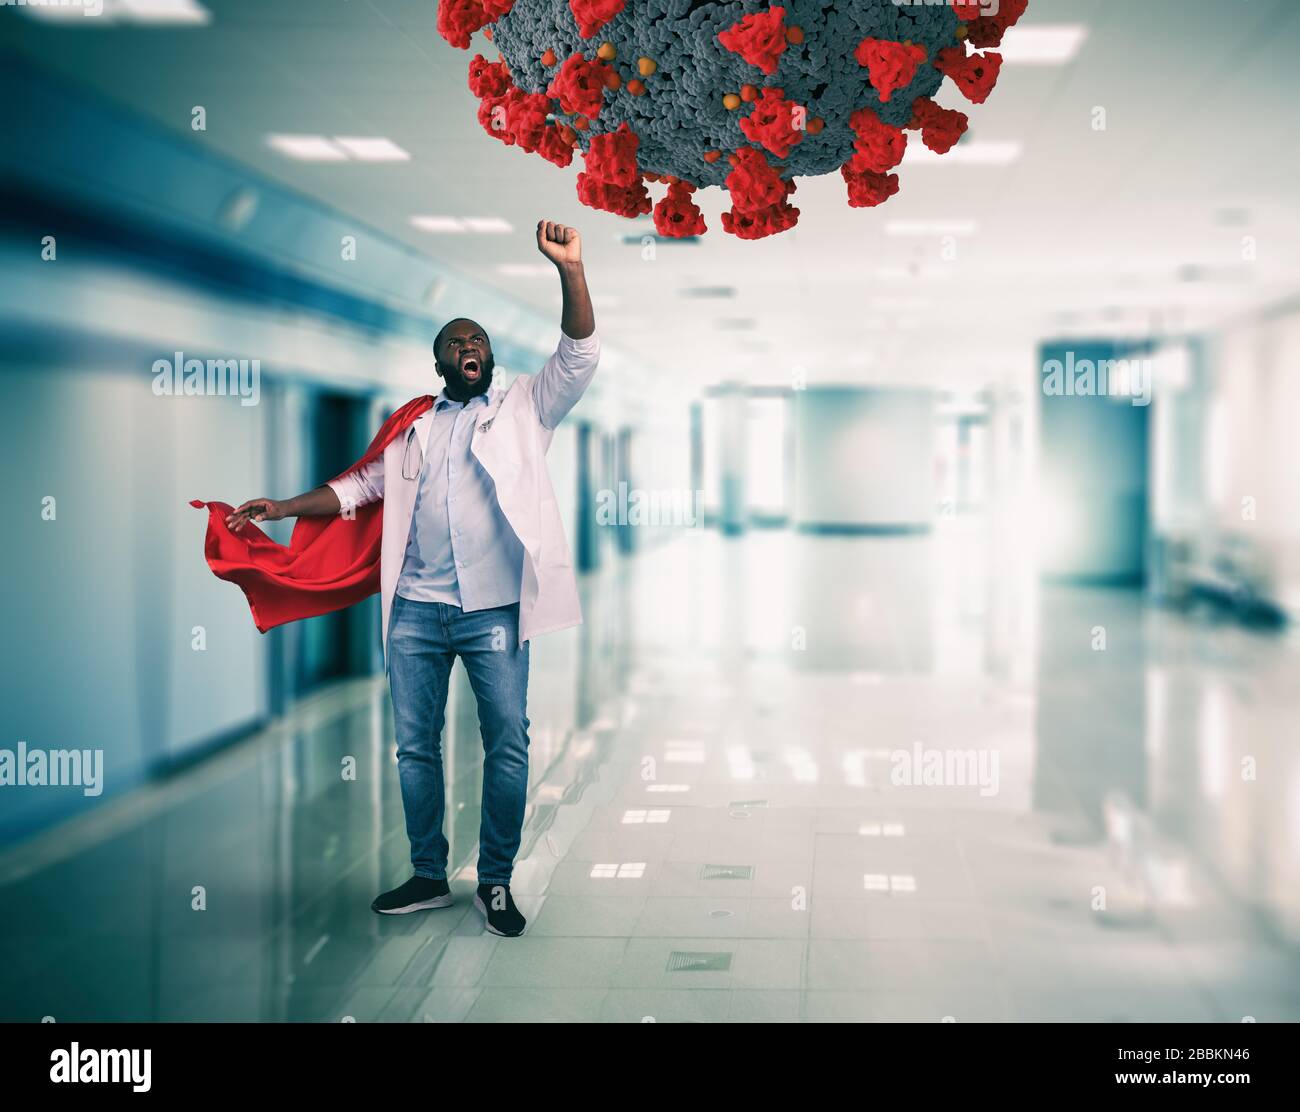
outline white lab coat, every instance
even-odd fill
[[[556,350],[537,375],[519,375],[508,388],[490,387],[488,407],[480,413],[471,438],[471,451],[492,478],[502,512],[522,544],[524,552],[520,598],[519,646],[535,636],[581,624],[582,616],[573,564],[559,508],[544,459],[557,424],[580,398],[597,370],[601,344],[595,334],[579,341],[562,334]],[[405,556],[419,481],[417,461],[423,460],[433,416],[430,409],[387,446],[381,459],[329,483],[344,508],[384,499],[381,557],[381,625],[386,665],[389,624],[393,599]],[[417,477],[403,479],[403,462],[410,436],[414,437],[406,473]]]

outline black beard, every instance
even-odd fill
[[[491,385],[495,363],[493,355],[489,354],[482,362],[481,373],[478,381],[471,384],[464,381],[459,372],[459,366],[453,365],[449,368],[436,361],[437,372],[444,378],[449,398],[462,403],[487,392]]]

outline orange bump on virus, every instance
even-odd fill
[[[741,87],[740,94],[742,101],[749,103],[755,101],[758,97],[758,91],[757,87],[751,84],[746,84]]]
[[[629,93],[634,96],[640,96],[644,94],[646,90],[645,84],[640,79],[633,79],[627,82],[626,88]]]
[[[804,34],[801,28],[797,26],[791,26],[786,29],[785,35],[788,42],[795,45],[803,44],[804,40]]]
[[[705,152],[704,151],[703,158],[706,163],[716,163],[721,156],[721,151],[717,149],[713,149]]]
[[[613,43],[606,41],[601,44],[597,51],[597,56],[604,61],[612,61],[617,55],[617,50]]]
[[[638,71],[642,77],[648,77],[654,75],[658,68],[657,63],[654,59],[644,56],[637,59]]]
[[[548,68],[556,65],[557,57],[554,50],[548,48],[541,56],[541,63]]]
[[[739,95],[732,93],[728,93],[723,96],[723,104],[726,109],[730,110],[734,110],[738,108],[742,102]]]

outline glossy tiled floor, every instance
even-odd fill
[[[706,533],[663,546],[587,584],[586,627],[540,641],[534,651],[531,801],[514,886],[531,928],[517,941],[488,936],[470,905],[480,783],[475,712],[461,675],[449,718],[450,838],[458,867],[454,908],[390,920],[369,912],[370,898],[408,875],[385,688],[360,680],[314,697],[285,724],[199,768],[0,861],[0,1012],[4,1019],[191,1020],[943,1020],[1275,1020],[1300,1018],[1300,857],[1299,648],[1287,641],[1144,609],[1135,593],[1038,587],[978,526],[952,524],[932,539],[825,539],[766,532],[731,542]],[[346,757],[357,759],[356,780],[340,774]]]

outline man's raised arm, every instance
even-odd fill
[[[557,349],[533,381],[534,401],[543,425],[553,430],[581,397],[595,373],[599,360],[600,342],[595,333],[594,313],[581,256],[581,240],[577,229],[548,221],[539,221],[537,229],[538,249],[556,265],[560,279],[562,296],[561,337]]]
[[[539,250],[554,262],[559,272],[562,292],[562,331],[572,339],[579,340],[589,338],[595,330],[594,312],[581,259],[581,237],[576,229],[547,221],[539,221],[537,236]]]

